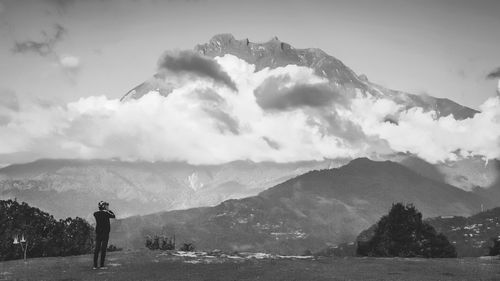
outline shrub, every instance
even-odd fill
[[[491,256],[495,256],[500,255],[500,239],[498,238],[492,238],[493,246],[489,247],[489,255]]]
[[[420,257],[433,258],[456,257],[457,255],[454,247],[443,234],[438,234],[432,226],[422,221],[422,215],[412,204],[404,205],[401,202],[393,205],[388,215],[382,217],[376,225],[374,231],[373,236],[366,241],[358,241],[357,250],[357,254],[363,256],[394,257]]]
[[[180,249],[180,251],[188,251],[186,252],[194,251],[195,249],[193,244],[191,243],[183,243]]]
[[[175,250],[175,235],[174,238],[169,238],[164,236],[163,238],[162,236],[160,248],[162,250]]]
[[[148,249],[153,250],[174,250],[175,248],[175,236],[171,237],[154,235],[155,236],[147,236],[146,238],[145,245]]]
[[[108,244],[107,251],[109,252],[122,251],[123,249],[116,246],[112,244],[110,244],[109,246]]]

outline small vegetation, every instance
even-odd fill
[[[107,252],[111,252],[122,251],[123,249],[116,246],[112,244],[110,244],[109,246],[108,244],[107,251]]]
[[[443,234],[437,233],[431,225],[422,221],[422,214],[411,204],[405,205],[401,203],[393,204],[393,205],[388,215],[382,217],[376,225],[373,231],[373,235],[367,241],[358,241],[357,254],[363,256],[388,257],[416,257],[435,258],[456,257],[457,255],[454,247]]]
[[[169,237],[165,235],[155,235],[153,236],[148,236],[147,235],[145,244],[146,248],[150,249],[151,250],[175,250],[175,234],[173,237]]]
[[[190,252],[195,250],[195,248],[193,244],[191,243],[183,243],[180,249],[180,251],[185,251]]]

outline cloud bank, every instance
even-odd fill
[[[141,98],[122,102],[102,96],[92,96],[64,105],[42,106],[36,102],[18,104],[13,97],[0,102],[2,121],[0,125],[0,154],[24,153],[29,152],[45,157],[72,158],[107,158],[116,157],[126,160],[167,161],[184,161],[194,164],[213,164],[241,160],[286,162],[344,157],[356,157],[399,152],[412,153],[430,162],[449,161],[478,155],[487,159],[500,158],[500,97],[487,99],[473,118],[458,121],[451,116],[437,118],[436,112],[426,112],[420,108],[407,109],[391,100],[372,96],[361,91],[347,93],[315,74],[312,69],[293,65],[256,71],[254,66],[230,55],[212,60],[190,53],[166,54],[160,61],[158,69],[168,71],[165,80],[177,81],[171,92],[165,96],[153,90]]]
[[[215,81],[223,84],[234,90],[237,90],[235,84],[227,73],[213,59],[202,56],[195,52],[187,50],[174,52],[166,52],[158,63],[159,70],[169,70],[175,72],[179,72],[192,73],[198,76],[211,78]]]

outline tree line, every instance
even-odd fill
[[[53,216],[34,207],[29,206],[26,202],[19,203],[15,200],[0,200],[0,260],[5,260],[18,259],[22,258],[22,253],[21,248],[18,244],[14,244],[14,239],[18,237],[25,236],[26,242],[28,258],[35,257],[64,256],[90,253],[92,251],[94,236],[94,228],[85,220],[79,217],[56,220]]]

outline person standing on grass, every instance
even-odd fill
[[[105,269],[104,264],[109,237],[110,227],[110,218],[115,218],[115,214],[109,209],[109,203],[101,200],[98,204],[99,211],[95,212],[94,216],[96,220],[96,243],[94,253],[93,265],[93,269],[97,269],[99,252],[101,253],[100,265],[101,269]]]

